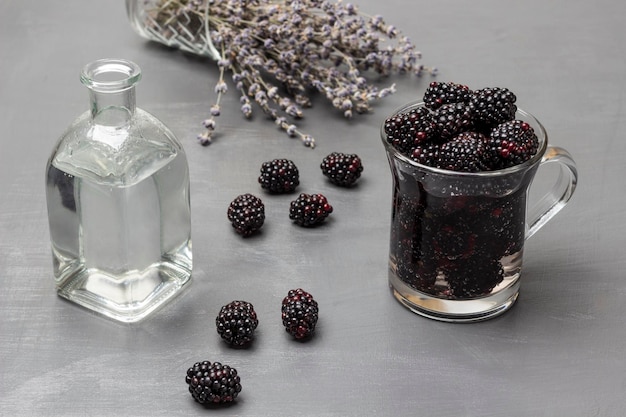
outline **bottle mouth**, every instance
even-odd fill
[[[141,78],[141,71],[139,66],[132,61],[121,59],[100,59],[87,64],[83,69],[80,76],[81,82],[87,87],[96,91],[105,92],[119,92],[133,87]]]

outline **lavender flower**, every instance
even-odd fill
[[[384,77],[394,72],[420,74],[425,72],[436,73],[436,68],[427,68],[420,64],[421,54],[406,36],[394,26],[386,23],[381,15],[369,16],[361,13],[354,4],[328,0],[136,0],[144,6],[138,7],[145,26],[143,33],[151,33],[154,40],[202,55],[210,55],[216,60],[220,73],[215,88],[217,99],[210,109],[210,118],[204,121],[206,131],[197,138],[202,145],[210,144],[216,125],[215,118],[219,116],[221,96],[228,91],[224,76],[225,71],[230,71],[235,88],[241,93],[241,111],[246,118],[252,115],[252,102],[271,118],[280,129],[290,136],[298,137],[306,147],[315,147],[313,136],[300,132],[293,121],[303,117],[305,108],[311,107],[310,91],[317,91],[347,118],[353,117],[353,112],[362,113],[370,111],[370,103],[395,92],[395,85],[382,88],[368,81],[368,77],[372,72]]]

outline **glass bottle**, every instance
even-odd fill
[[[73,302],[122,322],[135,322],[147,316],[179,293],[192,277],[192,250],[190,228],[189,172],[185,152],[171,131],[153,116],[135,106],[135,86],[141,77],[140,68],[133,62],[115,59],[103,59],[85,65],[80,80],[89,90],[90,110],[81,115],[61,137],[54,148],[46,167],[46,193],[56,289],[59,295]]]

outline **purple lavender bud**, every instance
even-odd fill
[[[397,34],[397,29],[392,25],[391,25],[387,27],[386,33],[389,38],[394,38]]]
[[[290,124],[286,129],[286,133],[290,136],[294,136],[296,132],[297,127],[293,124]]]
[[[387,96],[396,92],[395,84],[392,84],[390,87],[381,89],[378,95],[378,98],[383,98]]]
[[[213,117],[217,117],[220,116],[220,106],[216,104],[213,104],[210,109],[210,113]]]
[[[197,135],[197,139],[202,146],[208,146],[211,142],[211,137],[209,133],[208,132],[204,132],[204,133]]]
[[[241,106],[241,110],[245,117],[248,118],[252,115],[252,108],[250,104],[251,103],[245,103]]]
[[[334,6],[333,4],[328,1],[325,1],[320,4],[321,9],[330,14],[333,12]]]
[[[295,101],[297,105],[304,107],[310,107],[311,105],[311,103],[310,98],[304,95],[298,94],[295,96]]]
[[[343,88],[337,88],[335,91],[335,96],[338,97],[342,98],[347,96],[348,94],[348,93],[347,89]]]
[[[216,123],[215,119],[211,118],[210,119],[206,119],[203,121],[203,125],[206,129],[210,130],[214,130],[216,126]]]
[[[304,135],[302,138],[302,141],[304,145],[305,146],[313,148],[315,147],[315,142],[314,138],[308,135]]]
[[[286,109],[291,103],[291,101],[289,99],[289,98],[284,97],[279,100],[279,103],[278,103],[281,109]]]
[[[371,18],[370,22],[372,26],[377,27],[381,26],[384,22],[383,17],[380,15],[376,15]]]
[[[228,89],[227,86],[227,85],[223,80],[219,80],[215,87],[215,93],[226,93]]]
[[[254,96],[259,89],[260,89],[260,85],[257,83],[252,83],[248,89],[248,95],[253,96]]]
[[[286,113],[291,116],[297,118],[301,118],[302,116],[302,112],[294,105],[289,105],[285,110]]]
[[[267,96],[265,92],[261,90],[261,91],[256,92],[255,97],[255,101],[261,105],[262,106],[266,105],[267,103]]]
[[[223,38],[220,32],[215,30],[210,32],[210,37],[212,41],[216,44],[220,44],[223,43]]]

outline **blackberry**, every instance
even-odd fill
[[[415,228],[419,228],[419,220],[424,212],[424,208],[419,199],[409,195],[395,195],[392,208],[394,213],[392,213],[394,222],[400,229],[400,231],[408,233],[408,236],[412,236],[415,232]]]
[[[243,194],[235,198],[230,204],[227,211],[228,218],[236,232],[245,237],[249,236],[260,229],[264,225],[265,215],[264,205],[261,199],[251,194]]]
[[[48,177],[48,181],[52,181],[53,185],[57,187],[61,198],[62,206],[75,213],[76,209],[76,204],[74,190],[74,176],[57,169],[52,169],[50,172],[50,177]]]
[[[433,254],[431,253],[431,247],[423,244],[419,226],[414,229],[415,233],[410,237],[399,240],[391,252],[394,256],[397,276],[408,285],[420,291],[427,292],[431,292],[436,281],[437,275],[436,267],[433,263]]]
[[[235,400],[242,389],[239,376],[236,369],[218,362],[203,361],[197,362],[191,367],[187,371],[185,380],[188,385],[191,394],[195,401],[202,404],[220,404],[229,403]]]
[[[319,312],[318,304],[314,299],[312,295],[300,288],[290,290],[282,302],[282,321],[286,331],[297,339],[301,340],[309,338],[314,332],[318,320]]]
[[[285,159],[275,159],[263,163],[260,170],[261,174],[258,179],[258,181],[263,189],[265,189],[273,193],[289,193],[294,191],[299,184],[299,172],[297,167],[291,160]]]
[[[305,227],[309,227],[317,225],[323,222],[333,210],[333,208],[328,202],[325,196],[321,194],[311,194],[301,193],[297,199],[291,202],[290,209],[289,218],[299,225]]]
[[[252,341],[255,329],[258,325],[257,315],[252,304],[245,301],[233,301],[222,307],[216,319],[216,323],[217,331],[221,338],[231,346],[240,347],[247,345]]]
[[[500,169],[509,167],[520,164],[528,160],[537,152],[538,146],[538,139],[532,127],[526,122],[519,120],[512,120],[499,125],[492,130],[488,142],[488,151],[490,155],[490,160],[493,169]]]
[[[399,151],[405,155],[409,155],[413,148],[433,139],[437,137],[438,133],[436,125],[429,110],[424,107],[419,107],[390,117],[385,121],[384,130],[387,136],[387,141]]]
[[[433,110],[438,108],[445,104],[461,102],[469,103],[471,92],[468,86],[452,82],[441,82],[433,81],[425,91],[423,99],[425,106]]]
[[[464,223],[453,224],[445,224],[439,225],[433,235],[432,244],[432,248],[439,257],[445,257],[448,259],[466,259],[470,257],[475,253],[478,236]]]
[[[439,156],[440,144],[432,142],[431,142],[415,147],[410,154],[410,158],[414,161],[420,164],[429,166],[434,167],[439,167]]]
[[[470,298],[482,295],[486,295],[493,290],[493,288],[503,281],[504,275],[503,267],[498,259],[479,257],[474,257],[466,260],[459,260],[450,265],[445,272],[450,289],[450,295],[456,298]]]
[[[472,129],[473,125],[473,121],[469,106],[467,104],[459,102],[443,105],[433,112],[433,118],[438,130],[440,140],[444,142],[458,135],[458,134]]]
[[[474,91],[470,97],[469,106],[473,117],[476,124],[486,129],[489,129],[501,123],[514,119],[518,107],[514,104],[516,101],[516,96],[512,92],[505,88],[486,88]]]
[[[454,171],[475,172],[488,170],[489,166],[489,155],[487,145],[487,138],[480,133],[474,132],[463,132],[441,146],[439,150],[439,167],[445,169]]]
[[[494,200],[483,205],[479,214],[476,218],[485,219],[476,225],[476,229],[479,236],[479,246],[485,251],[495,258],[499,259],[504,256],[509,256],[521,250],[523,246],[525,235],[525,215],[526,205],[525,201],[526,195],[524,190],[518,190],[517,192]]]
[[[323,174],[334,184],[346,187],[353,185],[360,177],[363,168],[361,159],[356,154],[346,154],[334,152],[324,158],[320,166]]]

